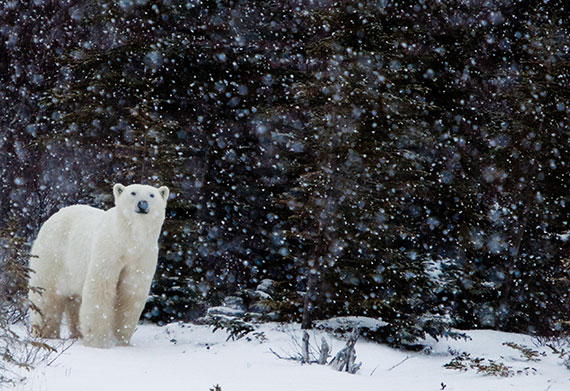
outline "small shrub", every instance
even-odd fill
[[[216,315],[208,319],[208,324],[213,327],[213,332],[221,329],[226,331],[229,334],[226,340],[238,340],[255,331],[255,327],[251,324],[244,320],[239,318],[233,318],[222,315]],[[251,334],[262,342],[266,340],[264,333],[255,333]]]
[[[557,355],[560,360],[562,360],[564,366],[568,369],[570,369],[570,343],[567,339],[563,338],[551,338],[543,341],[537,340],[537,343],[541,346],[545,346],[549,348],[553,354]]]
[[[504,363],[477,357],[473,359],[468,352],[464,352],[455,357],[448,363],[443,366],[448,369],[453,369],[461,371],[466,371],[470,369],[475,370],[479,373],[486,375],[489,375],[501,377],[509,377],[515,374],[511,367],[505,365]]]
[[[539,357],[541,356],[545,356],[547,354],[543,352],[541,354],[537,351],[522,345],[511,342],[505,342],[507,343],[503,343],[503,345],[519,351],[520,352],[522,357],[528,361],[537,362],[541,360]]]
[[[0,364],[0,390],[4,384],[14,384],[24,381],[23,370],[30,371],[35,363],[47,358],[55,349],[42,341],[36,340],[30,337],[22,326],[25,318],[26,312],[30,305],[27,298],[28,286],[27,282],[30,270],[25,266],[29,258],[29,249],[27,243],[17,235],[17,223],[10,221],[5,229],[0,230]]]

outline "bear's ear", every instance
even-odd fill
[[[158,189],[159,193],[165,202],[167,200],[169,196],[169,191],[168,187],[164,186],[163,186]]]
[[[121,184],[115,184],[113,188],[113,192],[115,200],[119,199],[118,198],[123,192],[125,188],[126,187]]]

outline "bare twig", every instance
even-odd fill
[[[390,371],[394,369],[402,364],[406,361],[410,359],[411,358],[413,358],[409,356],[405,356],[407,357],[405,358],[398,363],[388,369],[388,371]]]
[[[379,367],[381,365],[379,364],[371,371],[370,376],[372,376]]]
[[[285,360],[296,361],[300,361],[300,358],[292,356],[286,357],[280,355],[272,349],[270,347],[270,352],[274,354],[277,358]]]
[[[66,346],[65,345],[65,341],[63,341],[61,345],[62,347],[61,351],[58,351],[54,358],[51,359],[46,365],[46,366],[50,366],[70,348],[76,341],[77,340],[71,340],[71,343]]]
[[[310,342],[310,336],[308,332],[304,331],[301,343],[295,333],[291,333],[291,337],[296,353],[292,354],[286,352],[287,356],[283,356],[274,351],[269,349],[277,358],[287,360],[310,364],[315,363],[322,365],[326,365],[330,355],[331,347],[324,337],[321,338],[321,345],[315,348]],[[359,337],[358,329],[354,329],[346,345],[328,364],[339,371],[344,371],[355,374],[360,369],[362,362],[356,363],[356,352],[354,347]],[[318,359],[315,357],[318,353]]]

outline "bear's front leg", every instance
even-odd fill
[[[111,263],[103,259],[96,260],[90,264],[83,290],[82,299],[79,316],[80,330],[83,337],[84,346],[103,348],[111,347],[113,343],[113,333],[114,311],[116,299],[117,285],[120,272],[117,261]]]
[[[117,288],[117,298],[115,310],[115,315],[114,330],[116,342],[121,345],[129,345],[147,300],[154,270],[152,272],[130,266],[127,266],[121,273]]]

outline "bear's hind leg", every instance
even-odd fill
[[[42,337],[47,338],[60,338],[60,332],[65,303],[65,299],[55,292],[51,293],[45,292],[44,295],[47,295],[47,303],[49,304],[42,309],[43,314],[44,326],[42,333]]]
[[[42,313],[40,314],[35,311],[32,312],[31,319],[33,334],[41,338],[55,339],[60,338],[60,330],[65,303],[65,299],[63,297],[52,291],[44,291],[39,299],[34,300],[34,303]]]
[[[81,296],[72,296],[67,299],[66,307],[66,311],[68,316],[69,327],[70,333],[70,337],[74,339],[81,338],[81,334],[79,328],[79,313],[81,302]]]
[[[40,312],[43,305],[42,297],[39,292],[30,290],[28,297],[31,303],[29,315],[29,319],[31,327],[31,332],[34,337],[41,337],[41,331],[43,327],[43,321],[42,316]]]

